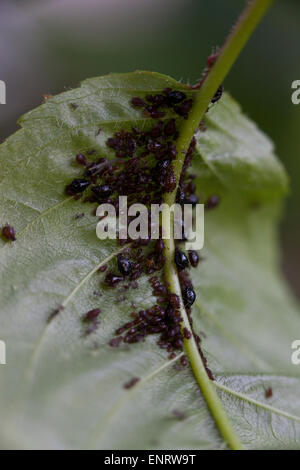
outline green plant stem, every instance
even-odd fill
[[[175,190],[164,195],[164,203],[170,206],[176,202],[176,196],[182,168],[189,145],[204,115],[213,96],[234,63],[245,44],[269,7],[273,0],[253,0],[245,9],[220,51],[216,61],[209,71],[196,94],[193,105],[188,118],[182,125],[176,147],[177,151],[177,157],[173,164],[174,173],[176,177],[177,184]],[[221,403],[213,383],[208,376],[193,336],[190,340],[184,339],[184,348],[189,359],[194,375],[221,434],[230,448],[236,450],[242,449],[242,445]],[[189,320],[183,304],[177,270],[174,261],[175,245],[173,235],[169,239],[165,239],[165,278],[171,292],[179,296],[181,304],[180,310],[183,320],[180,328],[186,328],[191,332]],[[162,217],[163,223],[167,223],[168,211],[163,209]]]

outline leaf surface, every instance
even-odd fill
[[[118,130],[135,126],[145,129],[153,127],[152,120],[130,105],[131,98],[157,92],[168,87],[187,91],[184,86],[168,77],[153,73],[138,72],[131,74],[115,74],[87,80],[77,89],[57,95],[20,119],[21,129],[0,146],[1,171],[0,175],[1,225],[11,223],[17,231],[17,241],[13,243],[0,242],[0,285],[1,292],[0,337],[7,344],[7,366],[0,366],[0,445],[4,448],[205,449],[226,447],[201,395],[190,369],[176,370],[164,351],[158,348],[154,336],[133,346],[109,347],[108,341],[129,316],[134,302],[139,309],[152,306],[154,300],[146,275],[139,282],[139,288],[128,292],[124,301],[118,301],[119,291],[102,288],[103,275],[95,271],[102,265],[115,266],[119,246],[114,241],[100,242],[96,236],[96,222],[91,207],[64,195],[64,188],[80,172],[73,159],[77,153],[95,149],[98,155],[114,158],[105,141]],[[217,193],[222,201],[215,211],[206,212],[204,260],[191,272],[197,296],[193,314],[196,331],[205,333],[202,344],[210,366],[214,373],[222,402],[245,448],[300,448],[300,388],[299,368],[291,363],[291,345],[299,330],[299,313],[279,274],[277,230],[282,198],[287,188],[287,178],[283,168],[274,155],[272,143],[242,113],[237,103],[226,94],[220,102],[209,111],[206,118],[207,131],[197,133],[197,153],[193,164],[198,194],[204,199]],[[100,327],[89,337],[83,336],[82,315],[96,306],[102,309]],[[123,384],[133,377],[142,378],[134,388],[125,391]],[[48,324],[48,316],[61,303],[66,308]],[[264,390],[273,387],[273,398],[266,399]],[[83,212],[85,217],[76,220],[75,215]],[[102,297],[95,295],[100,289]]]

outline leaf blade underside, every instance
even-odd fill
[[[0,409],[1,417],[0,446],[16,448],[108,448],[122,449],[145,448],[225,448],[189,368],[178,372],[152,338],[128,348],[111,349],[107,344],[114,332],[130,314],[133,302],[141,308],[150,307],[154,300],[145,275],[139,282],[139,288],[128,293],[126,301],[117,303],[115,291],[101,288],[101,274],[88,275],[104,260],[111,257],[109,265],[115,266],[116,243],[100,243],[95,232],[96,223],[90,207],[65,196],[64,188],[79,172],[73,161],[77,153],[95,149],[100,156],[114,157],[104,142],[117,130],[134,126],[149,128],[154,122],[130,106],[130,98],[160,91],[168,86],[187,91],[184,86],[168,77],[146,72],[110,75],[85,81],[78,89],[62,93],[21,118],[22,129],[0,146],[1,173],[0,178],[1,224],[10,223],[16,228],[17,240],[14,244],[0,241],[1,328],[0,337],[7,345],[7,365],[0,368]],[[206,215],[204,259],[191,273],[198,301],[192,310],[196,331],[204,331],[203,347],[218,382],[292,415],[300,416],[298,368],[290,363],[291,345],[299,328],[299,314],[278,273],[277,225],[282,197],[288,184],[284,170],[274,156],[272,144],[243,114],[232,98],[226,95],[208,113],[206,119],[207,131],[197,133],[197,151],[193,166],[199,195],[205,198],[217,193],[221,199],[220,206]],[[246,448],[299,448],[300,426],[298,422],[268,411],[221,390],[219,396]],[[81,315],[97,306],[102,310],[99,329],[87,339],[82,337]],[[68,298],[75,289],[65,309],[48,324],[47,319],[52,310]],[[143,378],[136,387],[127,391],[121,385],[133,376]],[[274,388],[274,396],[267,400],[263,392],[268,385]],[[74,221],[74,214],[85,212],[85,217]],[[185,419],[179,420],[174,410],[184,413]],[[99,298],[92,293],[100,289],[103,295]]]

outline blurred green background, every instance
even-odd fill
[[[29,0],[1,0],[0,35],[0,79],[7,83],[7,105],[0,105],[0,139],[4,139],[17,128],[16,121],[20,115],[41,103],[43,93],[55,94],[67,88],[75,87],[83,79],[112,72],[125,72],[137,69],[155,70],[192,84],[199,79],[207,56],[214,46],[222,45],[224,39],[245,4],[243,0]],[[291,82],[300,78],[300,0],[277,0],[247,46],[225,82],[225,86],[240,103],[247,114],[273,139],[279,156],[286,166],[291,178],[291,194],[287,200],[281,228],[281,237],[283,250],[282,263],[285,274],[296,294],[300,297],[300,279],[298,267],[300,263],[300,220],[298,207],[300,192],[300,106],[291,104]]]

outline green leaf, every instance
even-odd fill
[[[64,195],[64,187],[80,172],[73,159],[77,153],[95,149],[98,155],[113,157],[105,142],[119,129],[130,129],[134,125],[147,129],[154,125],[152,120],[130,105],[130,99],[170,87],[194,93],[170,78],[155,73],[137,72],[132,74],[110,75],[85,81],[80,88],[55,96],[19,120],[22,128],[0,146],[1,173],[0,177],[1,225],[9,223],[15,227],[18,239],[12,243],[0,240],[0,286],[1,292],[0,337],[7,345],[7,366],[0,365],[0,446],[4,448],[196,449],[225,448],[225,444],[201,394],[189,366],[179,372],[165,352],[157,347],[154,336],[133,346],[108,347],[108,341],[129,316],[134,302],[139,309],[152,306],[154,299],[145,275],[139,282],[139,288],[128,292],[124,301],[120,302],[118,290],[104,289],[97,268],[105,264],[115,266],[118,247],[114,242],[100,242],[96,236],[96,222],[90,206]],[[300,448],[300,419],[299,368],[291,363],[291,345],[299,330],[299,313],[279,274],[277,228],[282,196],[287,188],[286,174],[273,153],[272,144],[243,114],[233,99],[226,95],[208,113],[206,119],[207,131],[197,133],[197,155],[193,160],[198,192],[204,199],[217,193],[221,200],[220,206],[206,214],[204,260],[191,273],[197,293],[193,314],[196,332],[205,332],[203,348],[216,378],[216,388],[238,435],[246,448]],[[89,337],[83,336],[82,314],[96,306],[102,309],[100,327]],[[142,378],[135,387],[126,391],[122,385],[134,376]],[[62,303],[65,307],[51,322],[47,321],[52,311]],[[273,397],[266,399],[264,390],[273,387]],[[83,212],[85,217],[75,220],[74,215]],[[93,293],[101,290],[101,298]]]

